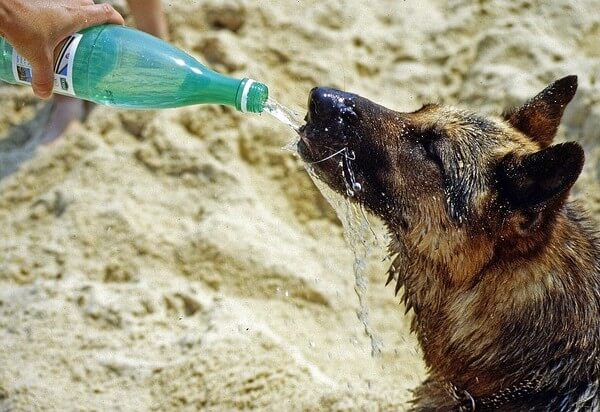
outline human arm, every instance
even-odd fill
[[[94,4],[93,0],[0,0],[0,36],[4,37],[16,50],[22,56],[28,60],[32,67],[32,85],[34,93],[42,98],[48,98],[52,93],[54,78],[53,68],[54,50],[61,41],[70,34],[89,27],[105,23],[124,24],[123,17],[108,4]]]
[[[136,25],[139,29],[151,34],[164,40],[168,40],[168,28],[167,24],[160,0],[128,0],[129,8],[135,19]]]

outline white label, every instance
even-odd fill
[[[69,36],[56,48],[57,52],[54,61],[54,85],[53,90],[58,93],[66,95],[75,96],[73,84],[73,64],[77,48],[82,37],[78,32]],[[31,66],[28,61],[13,50],[12,63],[14,77],[17,83],[30,85],[32,80],[32,73]]]

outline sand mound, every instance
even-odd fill
[[[292,137],[292,132],[265,115],[242,115],[225,108],[202,106],[157,112],[129,112],[97,107],[88,120],[55,143],[37,150],[32,132],[12,127],[31,118],[34,129],[43,119],[34,115],[41,108],[26,88],[0,87],[3,111],[0,115],[0,176],[11,174],[0,181],[0,252],[0,410],[304,410],[357,411],[402,410],[412,388],[423,378],[423,367],[402,308],[390,288],[385,290],[383,252],[373,248],[368,269],[371,326],[384,343],[382,355],[372,359],[370,344],[356,315],[358,301],[353,289],[352,258],[336,216],[293,155],[281,149]],[[598,13],[595,1],[547,3],[498,1],[480,4],[458,1],[399,2],[390,0],[341,3],[333,0],[252,2],[229,0],[165,2],[173,41],[222,72],[264,80],[278,100],[302,111],[310,87],[324,84],[357,92],[391,107],[409,111],[428,101],[462,104],[495,113],[536,93],[552,80],[570,73],[579,74],[580,90],[566,114],[561,136],[584,143],[589,159],[576,193],[600,217],[598,126],[600,122]]]

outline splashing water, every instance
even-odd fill
[[[368,279],[365,274],[370,247],[374,244],[379,245],[379,240],[373,231],[362,208],[334,192],[321,181],[307,164],[307,171],[318,188],[335,210],[344,228],[344,236],[354,255],[354,261],[353,268],[355,280],[354,290],[359,300],[359,308],[356,315],[364,327],[365,334],[369,337],[371,344],[371,354],[374,358],[382,353],[383,341],[374,332],[369,323],[369,311],[367,298],[368,284]]]

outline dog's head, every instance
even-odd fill
[[[335,190],[362,204],[385,220],[393,231],[402,236],[413,236],[412,243],[424,253],[436,254],[449,265],[463,265],[463,277],[475,269],[488,257],[503,247],[514,253],[528,254],[534,246],[531,236],[540,236],[564,201],[582,169],[585,154],[577,143],[567,143],[551,146],[565,107],[575,94],[577,83],[576,76],[569,76],[553,83],[521,107],[506,113],[501,117],[488,117],[455,108],[437,105],[427,105],[413,113],[401,113],[385,108],[357,95],[326,88],[315,88],[310,92],[309,108],[298,149],[301,155],[319,177]],[[469,263],[472,259],[458,257],[476,248],[482,256],[479,263]]]

